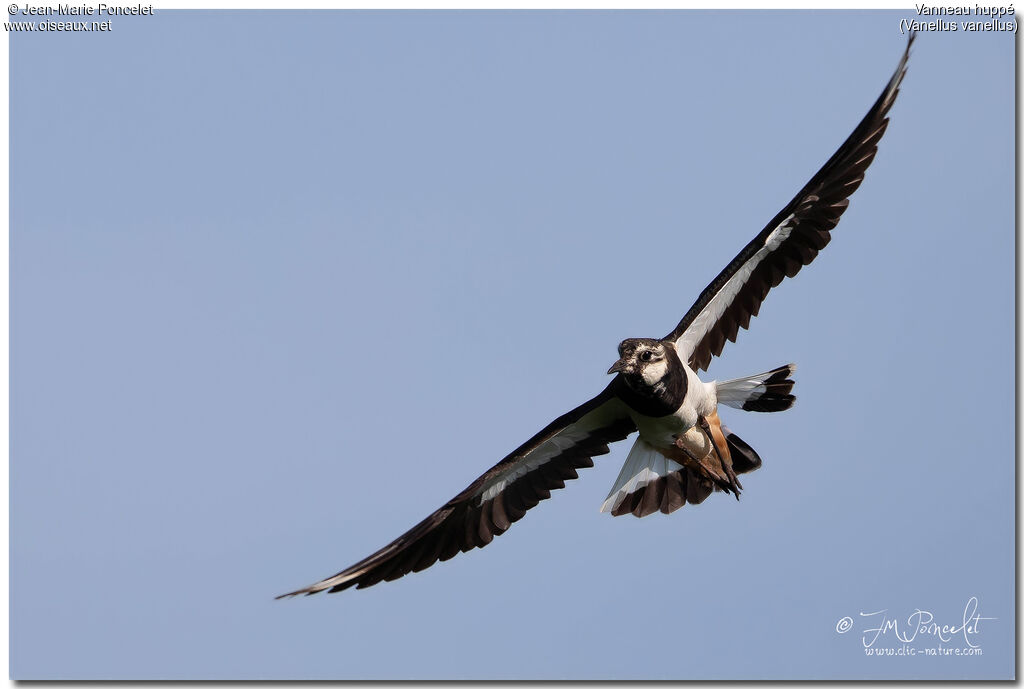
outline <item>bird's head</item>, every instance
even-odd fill
[[[652,386],[667,376],[669,369],[669,356],[668,345],[661,341],[648,338],[631,338],[621,342],[618,347],[620,358],[608,369],[608,374],[621,373],[628,383],[632,386]]]

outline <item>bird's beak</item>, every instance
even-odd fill
[[[625,361],[622,359],[620,359],[611,366],[607,372],[607,374],[611,374],[620,372],[624,369],[625,365]]]

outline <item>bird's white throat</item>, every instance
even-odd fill
[[[653,388],[658,382],[663,380],[668,373],[668,360],[664,358],[658,361],[650,363],[643,367],[641,374],[643,380],[646,385]]]

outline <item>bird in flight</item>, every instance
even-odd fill
[[[688,503],[699,504],[716,490],[740,496],[740,476],[761,466],[761,459],[753,449],[721,423],[717,409],[722,404],[748,411],[779,412],[793,406],[793,364],[735,380],[703,382],[697,376],[757,313],[769,290],[807,265],[827,245],[852,193],[860,186],[889,122],[887,115],[898,93],[914,38],[912,33],[896,70],[876,102],[848,138],[816,174],[704,290],[676,327],[663,338],[630,338],[618,345],[619,358],[607,372],[616,376],[599,395],[559,417],[479,477],[451,500],[391,543],[339,573],[277,598],[366,587],[401,577],[489,543],[583,468],[593,466],[593,457],[609,453],[609,444],[639,433],[601,511],[642,517],[658,511],[668,514]]]

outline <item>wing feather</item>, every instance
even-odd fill
[[[712,358],[720,354],[727,340],[735,342],[739,329],[748,327],[770,289],[780,283],[784,277],[793,277],[829,243],[831,230],[835,228],[849,203],[848,197],[858,188],[877,151],[877,146],[888,125],[888,113],[899,91],[914,38],[912,33],[897,68],[881,95],[845,142],[801,190],[729,264],[702,293],[677,326],[665,339],[674,341],[681,357],[694,369],[707,369]]]
[[[608,453],[608,444],[623,439],[636,430],[624,404],[615,396],[610,385],[600,395],[557,419],[482,475],[456,496],[400,537],[354,565],[310,586],[277,597],[309,595],[325,590],[333,593],[352,587],[363,588],[425,569],[436,562],[450,559],[458,553],[485,546],[525,515],[526,511],[551,496],[551,491],[563,488],[566,480],[577,478],[577,469],[593,466],[592,457]]]

